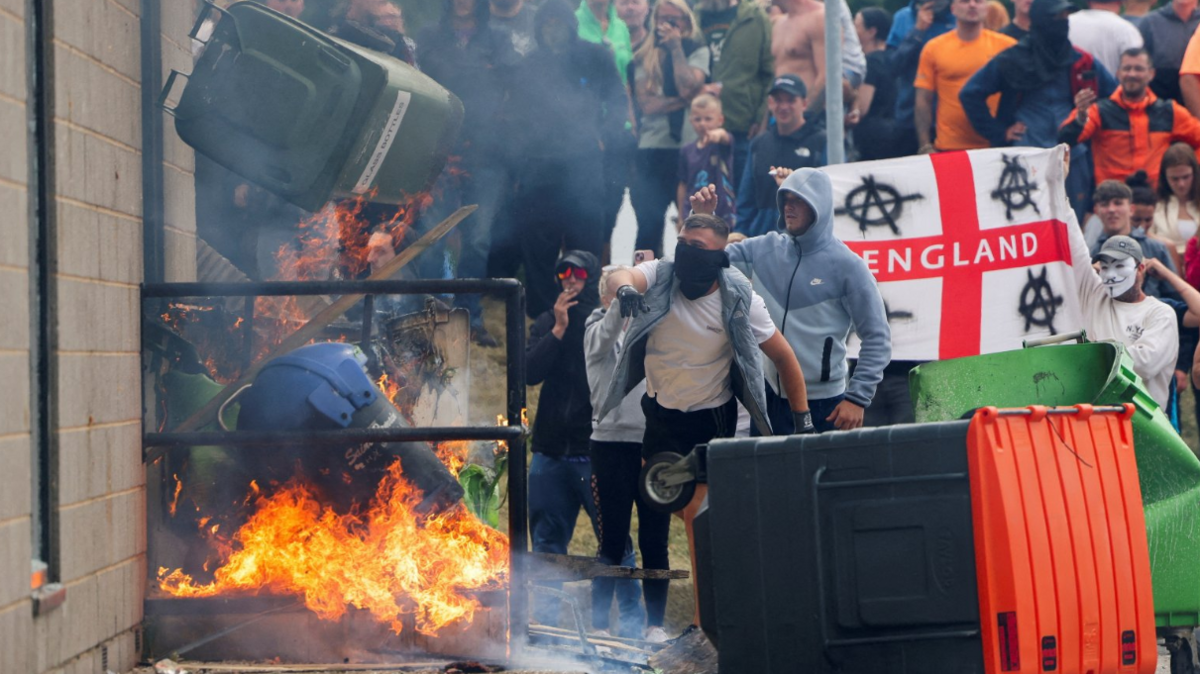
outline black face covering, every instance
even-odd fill
[[[724,250],[706,250],[680,243],[675,252],[674,274],[680,281],[679,290],[689,300],[695,300],[705,295],[717,280],[720,270],[730,266],[728,255]]]
[[[1031,32],[1017,44],[1003,51],[994,58],[1005,86],[1016,91],[1030,91],[1043,88],[1068,72],[1075,60],[1075,52],[1069,40],[1069,21],[1058,16],[1060,3],[1055,0],[1034,0],[1030,9]]]

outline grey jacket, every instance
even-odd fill
[[[811,205],[817,218],[808,231],[796,238],[786,233],[779,199],[779,230],[727,246],[731,262],[752,280],[754,290],[762,296],[773,320],[794,351],[803,371],[809,400],[820,400],[844,393],[847,399],[862,407],[869,406],[891,356],[890,331],[881,294],[865,262],[833,235],[833,194],[829,176],[817,169],[799,169],[786,179],[778,192],[791,191]],[[856,370],[847,387],[846,341],[852,328],[862,341]],[[773,364],[766,363],[767,378],[773,389],[786,398]]]
[[[749,314],[753,293],[750,283],[742,273],[732,267],[721,270],[718,282],[722,303],[722,313],[733,348],[733,363],[730,371],[732,392],[748,411],[753,421],[765,435],[771,434],[767,413],[761,350],[750,326]],[[649,310],[635,317],[626,330],[625,342],[608,389],[596,410],[596,418],[602,420],[625,399],[628,394],[645,379],[645,354],[648,337],[654,328],[669,312],[676,283],[672,261],[662,260],[659,264],[655,283],[644,295]]]
[[[587,320],[584,338],[584,351],[587,376],[593,410],[598,410],[602,399],[607,391],[618,361],[618,343],[624,322],[618,310],[606,311],[602,308],[596,308]],[[615,412],[602,421],[594,413],[592,441],[642,443],[645,429],[645,418],[640,403],[646,388],[644,381],[636,385],[621,402]]]

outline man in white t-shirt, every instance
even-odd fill
[[[635,316],[666,300],[642,335],[631,324],[627,347],[644,340],[644,372],[648,391],[643,407],[647,412],[647,439],[667,429],[653,428],[660,421],[673,428],[661,436],[671,447],[647,442],[646,452],[675,451],[684,454],[693,446],[714,438],[731,435],[736,415],[735,389],[731,374],[735,364],[741,372],[760,367],[760,353],[748,353],[744,345],[739,354],[736,320],[748,325],[754,343],[780,370],[783,385],[790,393],[805,395],[804,380],[796,357],[774,325],[761,297],[749,289],[749,281],[730,265],[725,249],[729,228],[722,219],[700,213],[687,218],[678,238],[675,259],[645,262],[632,269],[612,272],[607,283],[620,301],[623,316]],[[798,429],[812,430],[806,397],[793,404]],[[744,284],[749,307],[730,307],[737,297],[722,286]],[[739,396],[755,416],[765,419],[753,394]],[[706,438],[690,443],[691,436],[708,434]],[[675,439],[688,439],[684,448]],[[665,273],[675,277],[669,281],[660,276]],[[607,412],[602,405],[598,418]]]
[[[644,377],[648,387],[640,405],[647,421],[641,450],[645,459],[665,451],[686,455],[696,446],[720,437],[733,437],[737,422],[736,399],[740,399],[764,435],[770,434],[761,359],[763,353],[776,365],[793,412],[796,433],[814,433],[803,374],[794,352],[773,323],[762,298],[752,291],[749,280],[731,265],[725,250],[730,227],[723,219],[710,214],[694,214],[686,219],[678,237],[674,260],[647,261],[630,270],[614,270],[608,278],[608,292],[615,293],[623,316],[632,317],[611,383],[594,412],[596,420],[605,418]],[[701,484],[692,501],[682,512],[695,565],[691,523],[707,492]]]
[[[1073,245],[1073,264],[1085,329],[1091,340],[1109,340],[1122,343],[1134,362],[1134,371],[1143,379],[1150,394],[1163,409],[1167,409],[1179,346],[1175,312],[1169,306],[1142,291],[1146,270],[1143,251],[1137,241],[1130,237],[1118,235],[1108,238],[1090,261]],[[1091,265],[1094,261],[1100,269],[1097,276]]]

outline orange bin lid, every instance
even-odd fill
[[[990,674],[1052,672],[1069,674],[1154,673],[1157,655],[1148,546],[1131,430],[1132,404],[1119,407],[1076,406],[1067,408],[1031,407],[1013,410],[982,408],[975,412],[968,435],[968,456],[985,670]]]

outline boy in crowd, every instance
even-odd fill
[[[773,82],[768,97],[768,107],[776,123],[751,142],[746,171],[742,175],[737,192],[737,228],[749,238],[775,230],[779,216],[776,201],[777,184],[771,173],[776,168],[795,169],[809,167],[820,167],[826,165],[826,133],[819,125],[806,123],[807,87],[798,75],[779,75]]]
[[[684,146],[680,153],[677,207],[681,223],[690,213],[689,195],[709,185],[714,186],[718,202],[715,214],[733,226],[736,213],[736,195],[732,176],[733,156],[732,135],[723,128],[725,122],[720,99],[710,94],[701,94],[692,101],[690,112],[690,121],[697,136],[697,141]]]

